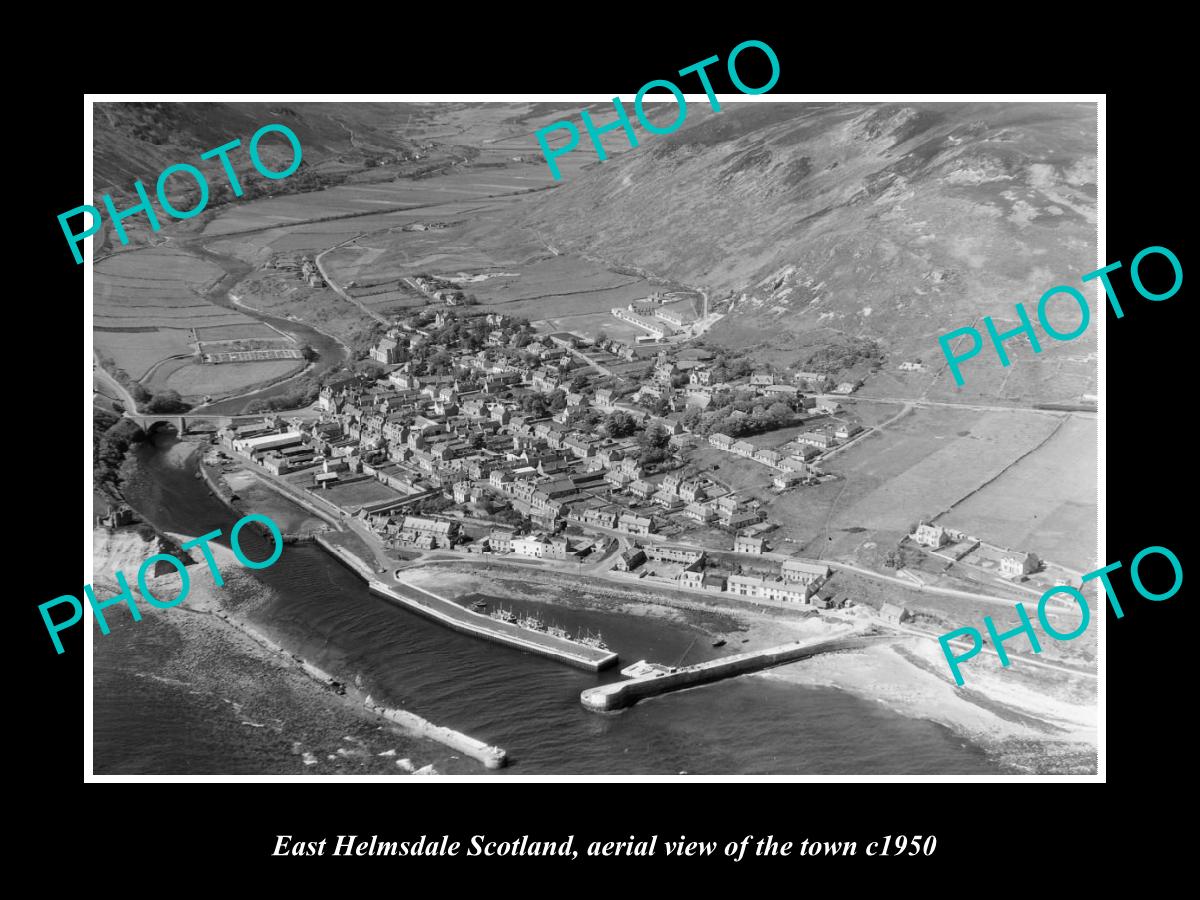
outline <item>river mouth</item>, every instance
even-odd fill
[[[983,751],[942,726],[896,714],[875,703],[830,687],[800,687],[749,675],[641,703],[617,715],[599,716],[581,707],[581,691],[619,677],[619,668],[596,674],[452,631],[371,594],[361,579],[314,544],[294,544],[270,568],[252,573],[264,588],[252,597],[233,598],[229,609],[293,653],[373,696],[376,702],[408,711],[508,751],[510,767],[497,774],[811,774],[913,772],[914,761],[927,773],[1002,773],[1006,771]],[[127,498],[138,512],[160,529],[195,536],[221,527],[223,545],[238,515],[209,493],[206,483],[194,477],[198,455],[169,435],[140,445],[125,468]],[[623,603],[609,608],[576,607],[569,599],[547,603],[533,590],[525,601],[510,601],[508,586],[502,592],[476,591],[508,607],[518,605],[564,627],[598,630],[626,664],[645,658],[667,663],[696,662],[722,654],[709,644],[711,625],[627,612]],[[192,748],[187,762],[192,771],[225,772],[228,759],[238,759],[239,770],[292,771],[299,765],[289,750],[255,740],[261,729],[222,729],[201,749]],[[97,701],[96,720],[152,722],[124,707],[138,700],[115,692]],[[178,651],[178,645],[148,646],[135,660],[140,671],[153,673]],[[139,761],[146,771],[178,770],[180,758],[167,742]],[[119,735],[107,725],[109,762],[138,734]],[[154,712],[167,730],[173,711],[169,704]],[[105,661],[110,670],[127,664],[120,655]],[[265,545],[246,548],[252,559],[266,554]],[[185,692],[171,703],[192,703]],[[219,670],[225,662],[214,656],[209,663]]]

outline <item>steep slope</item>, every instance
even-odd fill
[[[713,341],[768,350],[818,346],[832,337],[878,339],[892,363],[917,356],[935,362],[938,335],[989,314],[1014,321],[1013,303],[1034,301],[1054,284],[1072,283],[1093,267],[1096,250],[1096,122],[1094,106],[1083,104],[732,104],[716,114],[693,107],[684,128],[669,137],[645,136],[641,147],[589,167],[543,199],[529,221],[562,247],[632,265],[713,291],[732,313],[712,331]],[[986,393],[1043,400],[1059,392],[1044,383],[1046,352],[1034,365],[1003,371],[994,359],[975,387]],[[1081,358],[1092,348],[1091,333],[1061,348]],[[1081,387],[1073,382],[1066,395],[1079,395]]]

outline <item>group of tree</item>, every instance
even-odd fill
[[[133,421],[97,407],[93,411],[93,464],[95,485],[116,494],[120,481],[119,471],[130,445],[145,440],[145,432]]]
[[[601,426],[604,433],[610,438],[619,439],[633,434],[637,429],[637,423],[629,413],[621,410],[616,410],[606,415]]]
[[[578,430],[589,432],[596,430],[604,421],[606,417],[593,407],[586,405],[579,405],[572,409],[568,416],[565,424],[569,427]]]
[[[730,400],[702,411],[697,407],[690,407],[681,414],[681,423],[694,433],[704,436],[715,433],[722,433],[734,437],[756,434],[788,426],[796,420],[796,410],[791,404],[781,401],[774,401],[768,405],[750,400]]]
[[[316,378],[305,376],[292,383],[286,392],[267,398],[260,398],[249,401],[243,406],[242,412],[246,414],[300,409],[310,405],[319,397],[320,385]],[[330,377],[331,373],[327,373],[326,378]]]
[[[167,390],[160,392],[154,393],[144,405],[146,411],[152,413],[176,413],[185,412],[191,408],[191,404],[182,399],[179,393],[173,390]]]
[[[669,458],[669,444],[670,436],[664,427],[658,423],[653,423],[639,434],[638,439],[640,450],[638,460],[644,466],[651,466],[662,462]]]

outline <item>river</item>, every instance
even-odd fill
[[[211,303],[233,310],[267,324],[292,336],[298,343],[310,345],[317,353],[318,357],[313,367],[307,370],[307,374],[316,377],[345,363],[349,357],[349,349],[335,338],[308,325],[289,319],[268,315],[234,303],[229,295],[230,291],[254,270],[253,266],[235,257],[214,252],[198,240],[180,242],[180,249],[193,254],[221,267],[227,273],[204,298]],[[257,399],[268,399],[286,394],[293,388],[293,378],[237,397],[198,406],[194,411],[209,414],[239,414],[250,401]]]
[[[940,725],[895,714],[880,705],[832,688],[795,686],[751,675],[660,697],[615,714],[599,715],[585,711],[579,703],[579,691],[617,674],[596,675],[453,632],[371,595],[362,581],[314,545],[288,545],[278,563],[255,576],[272,589],[268,603],[245,612],[250,619],[270,627],[286,647],[346,680],[360,676],[363,688],[387,705],[400,707],[508,750],[511,766],[501,774],[919,774],[1000,773],[1004,770],[981,750]],[[160,446],[141,445],[125,492],[135,509],[161,529],[195,535],[220,527],[226,535],[236,518],[192,476],[195,459],[186,470],[170,463],[162,449],[170,438],[159,436]],[[712,654],[695,629],[653,617],[589,611],[562,612],[555,608],[547,618],[601,630],[624,664],[642,658],[672,660],[687,651],[690,662]],[[134,753],[145,771],[180,771],[181,747],[162,739],[150,751],[136,729],[105,728],[95,747],[96,759],[109,762]],[[188,746],[188,771],[225,772],[230,760],[270,750],[248,748],[243,733],[232,731]],[[132,707],[139,701],[125,692],[95,692],[95,720],[147,718]],[[153,726],[170,734],[177,720],[195,728],[196,711],[181,710]],[[251,558],[263,558],[267,549],[247,545]],[[273,760],[260,758],[256,765],[269,771]]]

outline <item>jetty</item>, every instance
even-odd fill
[[[365,580],[370,591],[409,610],[460,632],[553,659],[593,672],[605,669],[617,663],[619,657],[615,652],[588,646],[569,639],[521,627],[472,610],[426,590],[397,581],[390,584],[384,581],[356,555],[329,541],[323,535],[316,535],[315,542]]]
[[[586,689],[580,695],[582,705],[588,710],[602,712],[628,707],[646,698],[772,667],[828,652],[860,648],[887,637],[854,634],[805,644],[798,641],[761,650],[737,654],[681,668],[648,665],[646,674]]]
[[[490,745],[449,728],[435,725],[415,714],[406,711],[380,706],[368,695],[364,701],[364,707],[388,720],[400,725],[410,732],[433,740],[455,749],[480,762],[488,769],[497,769],[507,765],[507,752],[498,746]]]

